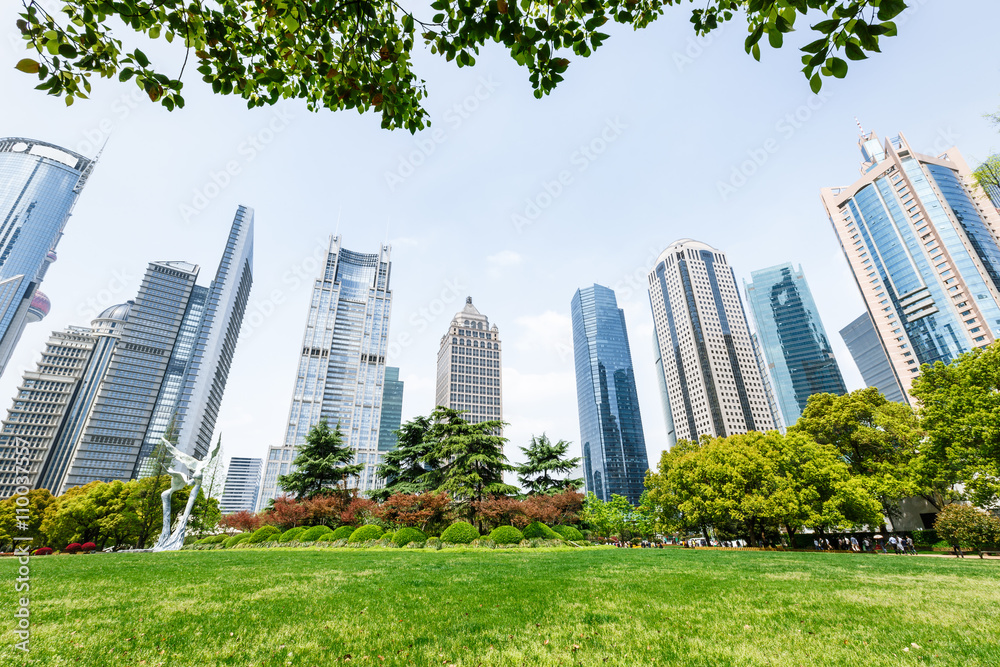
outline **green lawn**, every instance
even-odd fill
[[[284,549],[40,557],[31,560],[32,642],[28,657],[13,649],[12,622],[16,560],[0,559],[3,586],[1,665],[256,665],[324,665],[345,662],[364,665],[893,665],[1000,666],[1000,561],[834,554],[594,549],[466,551]]]

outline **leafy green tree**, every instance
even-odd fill
[[[968,505],[956,503],[948,506],[941,511],[936,518],[935,529],[940,537],[952,544],[967,549],[980,550],[980,558],[984,557],[981,551],[1000,546],[1000,518],[993,516]]]
[[[520,448],[528,460],[516,468],[520,484],[532,494],[550,494],[559,492],[568,488],[576,490],[583,486],[583,478],[560,479],[580,464],[581,457],[566,458],[570,443],[561,439],[553,445],[544,433],[539,437],[532,437],[529,446]]]
[[[919,401],[921,423],[929,438],[922,446],[922,470],[931,470],[939,500],[935,504],[942,510],[944,504],[958,498],[966,498],[978,506],[990,508],[1000,506],[1000,343],[996,342],[987,347],[976,349],[957,358],[947,365],[940,362],[922,368],[921,375],[913,382],[912,393]],[[958,491],[958,484],[964,485],[965,493]]]
[[[361,472],[364,465],[349,463],[355,459],[355,451],[344,443],[339,427],[331,430],[325,418],[310,429],[305,442],[293,462],[294,470],[288,474],[278,477],[278,484],[286,492],[293,494],[300,500],[331,492],[339,486],[346,492],[347,480]]]
[[[592,492],[588,492],[584,502],[582,511],[580,517],[582,521],[601,537],[610,537],[612,530],[612,522],[609,509],[606,502],[600,499]]]
[[[419,494],[434,490],[436,486],[434,475],[437,465],[431,454],[434,444],[427,439],[431,426],[430,417],[419,416],[404,424],[397,432],[397,447],[384,455],[383,462],[377,468],[377,475],[385,480],[385,487],[372,493],[372,498],[381,502],[398,493],[409,494]]]
[[[16,499],[23,496],[13,496],[0,502],[0,551],[11,551],[15,537],[30,537],[32,548],[46,546],[45,537],[41,529],[46,509],[56,500],[47,489],[33,489],[27,493],[28,504],[24,506],[17,504]],[[18,513],[17,508],[28,511]]]
[[[690,480],[687,476],[681,475],[680,471],[696,459],[696,454],[703,444],[688,440],[679,440],[671,449],[663,452],[656,470],[648,473],[645,480],[646,491],[645,496],[657,513],[656,521],[667,532],[684,534],[693,531],[701,531],[707,539],[707,524],[700,505],[683,505],[691,493]]]
[[[898,500],[918,494],[922,489],[913,467],[923,435],[915,413],[909,406],[889,401],[872,387],[839,396],[828,394],[817,394],[810,396],[801,416],[788,432],[804,434],[819,443],[833,445],[847,463],[852,474],[863,477],[883,507],[886,517],[898,517]]]
[[[178,0],[63,0],[58,14],[50,14],[38,0],[21,0],[25,10],[16,24],[34,57],[19,60],[17,69],[38,76],[40,89],[71,102],[89,97],[92,76],[133,80],[154,101],[169,109],[184,106],[182,75],[194,68],[215,93],[240,95],[250,108],[271,104],[282,98],[303,98],[310,109],[376,111],[384,128],[422,129],[428,122],[422,102],[427,90],[413,69],[413,52],[417,42],[461,67],[474,65],[480,48],[492,41],[501,44],[518,64],[526,68],[536,97],[549,93],[562,79],[571,61],[565,56],[587,57],[609,37],[601,28],[609,21],[642,29],[682,0],[569,0],[555,4],[499,0],[433,0],[429,8],[400,5],[396,0],[345,2],[338,0],[217,0],[207,3]],[[849,60],[861,60],[880,49],[880,38],[897,34],[893,21],[907,6],[906,0],[708,0],[690,16],[696,33],[707,34],[733,18],[747,23],[746,51],[759,61],[763,37],[772,48],[781,48],[785,38],[811,10],[829,17],[810,26],[812,41],[803,47],[803,72],[816,92],[824,76],[845,77]],[[176,76],[133,46],[127,47],[114,34],[173,43],[185,56]]]
[[[162,527],[162,492],[170,487],[170,478],[163,474],[130,481],[127,489],[126,510],[133,518],[134,532],[130,541],[137,548],[144,548],[153,543]],[[186,503],[188,495],[183,489],[172,496],[171,503],[174,512],[181,511]]]
[[[441,483],[433,490],[446,492],[466,509],[471,523],[475,521],[475,505],[494,495],[512,495],[518,493],[518,488],[503,482],[503,473],[514,470],[503,452],[506,439],[498,434],[505,423],[496,419],[473,424],[462,418],[460,411],[440,406],[430,415],[431,427],[426,438],[431,444],[427,459],[441,463],[435,472]]]

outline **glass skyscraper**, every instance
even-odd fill
[[[724,253],[698,241],[683,239],[672,244],[659,256],[648,278],[650,301],[668,398],[670,415],[676,438],[696,441],[703,435],[718,437],[751,431],[767,431],[775,428],[734,273]]]
[[[867,311],[840,330],[840,334],[853,358],[867,386],[877,388],[881,394],[891,401],[907,403],[908,399],[902,390]]]
[[[399,430],[401,423],[404,383],[399,378],[399,367],[386,367],[383,394],[382,408],[378,446],[379,451],[383,453],[396,448],[398,439],[395,432]]]
[[[474,306],[470,295],[462,311],[457,313],[450,324],[448,332],[441,339],[437,360],[436,405],[466,412],[463,418],[472,423],[503,419],[502,392],[502,348],[498,327],[489,323],[489,319]]]
[[[773,384],[773,390],[785,425],[794,425],[811,395],[818,393],[846,394],[846,387],[807,282],[801,269],[788,263],[752,272],[750,283],[743,282],[758,338]]]
[[[973,181],[972,172],[956,148],[936,157],[915,153],[902,134],[882,144],[873,132],[859,139],[863,158],[861,178],[848,187],[822,189],[821,194],[829,216],[894,372],[907,394],[923,363],[949,362],[963,352],[990,344],[1000,333],[1000,248],[997,235],[1000,228],[1000,214]]]
[[[0,139],[0,374],[4,370],[27,323],[41,319],[49,311],[48,298],[38,290],[49,264],[56,259],[55,249],[76,202],[96,161],[51,144],[30,139],[13,137]]]
[[[222,514],[229,514],[242,511],[254,512],[257,504],[257,499],[260,488],[260,484],[262,465],[262,459],[256,458],[234,457],[230,460],[223,491],[222,497],[219,502],[219,509]]]
[[[606,502],[615,494],[623,496],[636,506],[644,489],[644,479],[649,467],[624,313],[618,306],[614,290],[595,284],[578,290],[571,301],[571,313],[580,428],[586,490]]]
[[[391,306],[389,246],[382,246],[378,253],[364,254],[342,248],[340,236],[331,237],[322,274],[315,281],[303,339],[283,445],[270,447],[258,506],[262,507],[281,492],[276,479],[291,470],[296,451],[304,443],[309,430],[324,418],[331,428],[339,427],[346,443],[356,452],[354,463],[364,464],[364,469],[353,482],[361,492],[377,489],[381,482],[374,472],[381,459],[379,446],[385,376],[385,361]]]

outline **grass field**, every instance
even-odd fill
[[[27,655],[13,649],[15,559],[1,559],[3,632],[1,665],[240,665],[320,665],[349,663],[365,665],[867,665],[1000,665],[1000,561],[832,554],[598,549],[572,550],[242,550],[48,557],[31,559],[32,648]]]

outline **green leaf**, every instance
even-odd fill
[[[149,64],[149,60],[147,56],[140,50],[136,49],[134,53],[135,58],[140,67],[146,68]]]
[[[857,61],[867,59],[867,54],[856,44],[852,42],[848,42],[845,46],[845,54],[850,60]]]
[[[33,74],[39,72],[39,63],[31,59],[26,58],[21,60],[15,65],[15,69],[26,73]]]
[[[59,44],[58,50],[59,54],[66,58],[76,58],[77,54],[77,50],[70,44],[66,43]]]
[[[822,87],[822,80],[819,74],[814,74],[810,79],[810,87],[813,93],[819,93]]]
[[[848,66],[847,62],[839,58],[835,57],[831,59],[829,67],[834,77],[841,79],[845,78],[848,72]]]

